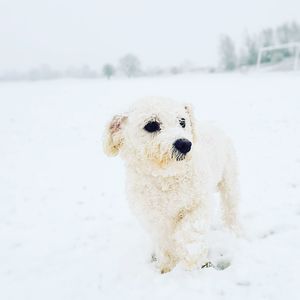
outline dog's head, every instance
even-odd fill
[[[196,141],[196,128],[191,106],[177,103],[173,101],[161,98],[148,98],[135,104],[128,113],[114,116],[107,126],[104,139],[104,149],[106,154],[110,156],[114,156],[120,153],[125,160],[141,164],[146,162],[157,166],[164,167],[171,163],[189,160],[193,152],[193,145]]]

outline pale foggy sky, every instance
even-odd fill
[[[70,65],[77,65],[88,64],[97,68],[106,62],[116,63],[121,56],[129,52],[139,56],[144,66],[164,66],[181,63],[187,59],[201,65],[217,65],[217,47],[220,34],[226,33],[232,36],[236,41],[240,40],[246,30],[252,34],[266,27],[279,25],[283,22],[294,20],[300,22],[300,0],[157,0],[4,0],[0,0],[0,71],[11,69],[23,70],[46,63],[56,68],[64,68]]]

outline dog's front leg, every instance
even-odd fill
[[[179,211],[178,218],[176,221],[174,235],[174,240],[176,245],[177,253],[179,259],[185,268],[189,270],[199,267],[207,263],[207,256],[208,252],[207,241],[206,236],[209,225],[209,217],[203,212],[208,210],[203,210],[198,207],[196,208]]]

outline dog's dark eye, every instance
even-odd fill
[[[160,130],[160,126],[159,122],[155,121],[150,121],[152,122],[147,123],[144,127],[145,130],[149,132],[155,132]]]
[[[183,119],[182,117],[179,121],[179,124],[183,127],[181,128],[185,128],[186,124],[184,117]]]

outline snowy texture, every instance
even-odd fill
[[[80,81],[73,80],[26,83],[6,83],[0,85],[0,296],[4,300],[44,300],[121,299],[184,299],[298,299],[300,213],[299,199],[300,193],[300,144],[299,139],[300,73],[241,75],[206,75],[189,77],[104,81],[100,80]],[[177,267],[170,273],[160,275],[150,261],[150,242],[130,212],[125,197],[125,174],[121,159],[109,159],[101,152],[102,134],[107,119],[117,111],[125,111],[133,100],[149,95],[159,95],[193,103],[198,120],[214,120],[234,141],[240,165],[242,198],[241,205],[241,217],[247,238],[243,240],[236,240],[217,226],[210,237],[214,246],[211,254],[224,257],[220,269],[230,262],[230,266],[222,271],[210,268],[188,272]]]

